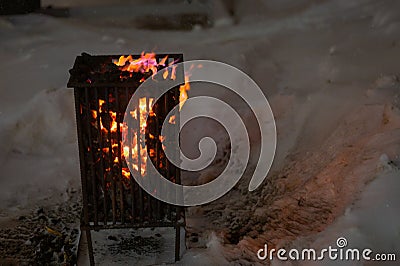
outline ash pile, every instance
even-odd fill
[[[72,201],[68,201],[57,206],[38,207],[30,213],[20,216],[9,222],[9,226],[0,229],[0,265],[75,265],[77,260],[77,252],[80,234],[79,225],[80,209],[79,200],[75,199]]]

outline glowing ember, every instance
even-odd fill
[[[99,99],[99,112],[102,112],[102,105],[106,102],[103,100]]]
[[[123,176],[127,178],[128,180],[130,177],[130,173],[129,168],[122,168],[122,172]]]
[[[110,110],[109,114],[111,118],[111,121],[109,125],[104,126],[103,123],[102,119],[100,119],[100,126],[102,131],[107,132],[108,132],[108,126],[111,132],[117,132],[118,126],[116,119],[116,112],[111,112]],[[99,99],[99,112],[100,114],[104,112],[103,109],[103,104],[106,102],[103,100]],[[92,115],[96,120],[97,116],[97,112],[96,111],[92,111]],[[120,127],[122,127],[122,123],[120,123]]]
[[[133,119],[138,120],[139,126],[139,130],[133,130],[132,133],[131,143],[128,144],[121,147],[121,155],[122,159],[131,158],[130,161],[134,170],[139,171],[143,177],[146,173],[147,159],[145,140],[146,128],[147,126],[146,115],[156,116],[151,107],[154,101],[154,98],[148,98],[144,97],[139,99],[139,107],[130,113]],[[118,131],[117,112],[107,111],[104,107],[105,101],[99,98],[99,111],[91,110],[92,118],[96,120],[99,114],[109,114],[109,122],[107,118],[107,125],[103,125],[104,121],[100,118],[100,125],[102,133],[117,133]],[[113,163],[120,163],[118,155],[118,150],[119,146],[116,139],[113,139],[111,145],[111,151],[109,147],[103,147],[102,152],[106,154],[111,152],[113,155]],[[126,136],[128,129],[127,125],[123,123],[119,123],[119,131]],[[130,176],[129,169],[122,169],[122,176],[129,178]],[[154,135],[150,134],[150,138],[155,139]],[[140,158],[140,168],[139,165],[139,156]],[[97,122],[92,122],[96,125],[97,125]]]
[[[111,116],[112,119],[111,128],[110,127],[111,132],[117,132],[117,127],[116,116],[116,112],[109,112]]]
[[[130,113],[133,119],[134,118],[136,121],[137,117],[137,112],[135,108],[132,112],[131,110]]]
[[[169,123],[171,124],[175,124],[175,115],[171,116],[169,119]]]
[[[139,167],[142,176],[146,175],[147,162],[147,158],[145,140],[146,129],[147,125],[146,116],[147,114],[151,115],[155,115],[152,110],[151,106],[155,98],[148,98],[144,97],[139,99],[139,108],[136,109],[130,112],[130,115],[136,120],[138,120],[139,126],[139,133],[135,130],[133,130],[132,135],[130,141],[130,145],[125,143],[122,149],[122,153],[125,158],[130,158],[130,163],[134,170],[139,171]],[[122,129],[122,133],[126,136],[127,132],[127,128],[125,125]],[[139,156],[140,158],[140,167],[139,166]],[[138,140],[138,133],[140,138]],[[152,136],[150,133],[150,138]]]
[[[151,107],[153,103],[154,99],[155,98],[149,98],[149,104],[148,102],[149,110],[149,116],[155,116],[155,113],[154,113],[152,108]]]
[[[93,110],[91,110],[92,116],[95,120],[97,117],[97,111]]]

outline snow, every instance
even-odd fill
[[[75,177],[79,175],[79,170],[77,157],[76,134],[71,134],[74,127],[74,115],[72,91],[63,89],[47,89],[39,93],[9,116],[2,116],[1,122],[2,126],[0,147],[1,147],[2,178],[0,180],[0,192],[1,208],[10,207],[23,209],[25,205],[29,205],[37,200],[46,198],[59,193],[65,192],[69,186],[77,187],[79,180]]]
[[[398,239],[400,232],[400,200],[398,194],[400,187],[400,179],[399,170],[397,167],[381,161],[380,164],[380,173],[371,183],[367,185],[357,201],[346,209],[345,213],[318,235],[314,241],[309,239],[299,239],[294,242],[293,247],[300,248],[313,248],[320,250],[329,246],[335,246],[337,238],[342,237],[346,237],[348,244],[347,248],[357,248],[361,250],[368,248],[372,250],[373,254],[380,253],[395,253],[399,250],[400,246]],[[365,262],[345,261],[330,261],[327,259],[321,262],[303,262],[298,265],[319,265],[322,263],[325,265],[364,265]],[[271,265],[286,265],[277,261]],[[388,265],[398,265],[394,262],[384,262]],[[366,265],[373,265],[371,263]]]
[[[398,239],[400,232],[399,224],[400,222],[400,204],[398,194],[400,187],[399,169],[379,175],[365,190],[361,196],[360,200],[346,210],[345,214],[323,232],[312,245],[318,247],[331,243],[339,236],[345,236],[350,244],[350,247],[365,248],[369,248],[375,252],[388,253],[398,251],[400,247]]]
[[[353,246],[369,246],[387,252],[399,250],[399,202],[397,194],[400,175],[396,167],[400,162],[400,112],[398,59],[400,55],[400,16],[398,3],[391,1],[335,1],[325,2],[305,1],[255,1],[256,5],[249,5],[245,1],[236,3],[234,18],[229,18],[221,11],[215,27],[204,29],[197,25],[193,31],[156,31],[136,29],[125,20],[124,28],[105,23],[96,17],[85,20],[79,17],[60,19],[35,14],[0,18],[0,167],[0,217],[7,220],[40,204],[54,204],[65,199],[65,191],[70,187],[79,188],[80,184],[73,97],[72,90],[65,88],[75,56],[83,52],[94,54],[127,54],[153,50],[157,52],[174,51],[184,53],[185,59],[209,59],[222,61],[234,65],[248,74],[260,85],[269,100],[276,119],[278,135],[277,155],[267,183],[261,190],[263,207],[255,207],[250,204],[257,196],[235,190],[211,206],[224,206],[223,214],[234,215],[235,211],[245,209],[246,220],[251,220],[256,209],[258,217],[274,208],[287,211],[290,216],[291,206],[303,197],[314,202],[323,199],[331,212],[319,228],[304,227],[296,236],[283,231],[287,217],[283,214],[277,218],[282,227],[275,228],[271,222],[261,225],[269,231],[259,232],[259,237],[244,236],[235,247],[226,244],[222,233],[232,222],[223,217],[199,225],[193,222],[193,230],[204,227],[206,232],[201,236],[204,246],[186,250],[180,265],[226,264],[230,261],[248,261],[266,238],[277,245],[282,243],[320,247],[333,242],[340,236],[346,236]],[[223,96],[231,97],[227,92],[208,88],[210,92]],[[216,127],[207,132],[221,138],[220,128]],[[257,145],[256,133],[253,129],[251,143]],[[274,183],[275,189],[272,193],[268,182]],[[183,141],[189,143],[192,136],[188,135]],[[201,177],[207,180],[208,171]],[[202,132],[196,131],[196,139]],[[244,111],[243,116],[252,117]]]
[[[223,250],[221,242],[217,236],[213,233],[208,236],[208,241],[206,245],[206,249],[192,249],[187,251],[182,258],[176,265],[192,265],[196,266],[207,265],[224,265],[229,263],[222,255]]]

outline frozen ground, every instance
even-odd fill
[[[4,230],[21,214],[30,212],[38,206],[55,205],[68,199],[67,187],[79,189],[79,173],[72,91],[65,87],[75,56],[83,52],[94,54],[126,54],[152,50],[156,52],[175,51],[184,53],[186,59],[212,59],[232,64],[249,74],[260,86],[270,101],[277,123],[278,143],[276,159],[268,178],[262,188],[252,193],[247,192],[246,178],[230,193],[208,206],[193,208],[188,211],[188,231],[198,233],[198,242],[188,244],[193,248],[186,251],[180,264],[193,265],[238,263],[247,264],[256,262],[255,252],[267,242],[272,246],[310,246],[321,247],[341,236],[346,236],[351,244],[369,246],[379,251],[391,252],[399,250],[400,219],[398,191],[400,187],[399,157],[400,147],[400,101],[399,97],[400,19],[400,5],[395,1],[286,1],[258,1],[256,5],[237,3],[232,20],[221,19],[218,27],[204,29],[197,27],[191,31],[161,31],[139,30],[124,22],[125,28],[116,28],[117,23],[103,23],[97,18],[82,20],[78,18],[58,19],[37,15],[0,17],[0,168],[0,224]],[[197,129],[192,137],[202,134]]]

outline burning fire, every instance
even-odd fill
[[[117,116],[116,112],[109,111],[109,114],[111,118],[109,130],[112,132],[117,132],[118,126],[116,116]],[[105,102],[104,100],[100,99],[99,100],[99,113],[103,113],[103,106]],[[101,130],[105,132],[106,133],[108,132],[107,125],[106,128],[103,124],[103,122],[101,118],[100,121]],[[97,112],[93,110],[92,111],[92,115],[96,120],[97,116]],[[123,124],[121,122],[120,124],[120,128],[122,128]]]
[[[133,130],[131,139],[130,140],[130,144],[126,144],[122,147],[123,151],[122,151],[124,158],[131,158],[130,162],[131,162],[133,168],[138,172],[140,167],[140,172],[143,177],[146,173],[147,163],[147,155],[146,151],[145,138],[147,123],[146,118],[147,114],[151,115],[153,112],[151,106],[154,99],[144,97],[139,99],[139,108],[134,110],[130,114],[134,120],[138,120],[139,126],[139,133],[137,130]],[[127,129],[125,126],[122,133],[127,135]],[[140,157],[140,163],[138,162]],[[125,177],[129,177],[129,175]]]
[[[144,97],[139,99],[139,103],[138,108],[130,112],[131,117],[138,122],[138,127],[135,129],[129,129],[127,125],[123,123],[118,123],[117,113],[109,110],[108,103],[101,99],[98,102],[98,110],[91,110],[92,117],[96,120],[100,114],[100,124],[101,131],[105,134],[120,133],[124,135],[124,139],[128,139],[127,136],[130,133],[129,143],[123,143],[119,144],[117,138],[111,138],[111,152],[109,147],[104,147],[102,151],[107,154],[112,153],[114,163],[122,164],[126,159],[131,158],[125,162],[131,163],[132,168],[136,171],[140,172],[141,176],[146,176],[147,158],[145,138],[147,123],[146,116],[156,116],[151,107],[155,99]],[[142,73],[147,73],[151,71],[154,76],[160,67],[166,67],[166,62],[169,56],[166,56],[157,62],[156,53],[146,53],[142,52],[140,58],[134,58],[130,55],[121,57],[112,61],[116,65],[123,71]],[[188,97],[187,91],[190,90],[189,78],[189,74],[185,73],[184,84],[180,86],[179,106],[180,111]],[[177,66],[172,61],[165,70],[162,77],[165,79],[169,78],[175,81],[176,77],[176,70]],[[129,179],[130,177],[130,171],[128,167],[121,167],[122,175]],[[163,149],[166,149],[163,143],[165,140],[165,136],[158,136]],[[176,124],[175,116],[169,117],[169,123]],[[154,149],[149,149],[149,156],[156,156]],[[154,135],[149,134],[149,139],[155,139]],[[112,171],[108,167],[105,171]],[[109,118],[105,119],[105,115]],[[143,82],[144,78],[140,81]]]
[[[118,138],[111,138],[111,152],[109,147],[103,147],[102,152],[106,154],[112,153],[114,163],[121,163],[119,159],[119,153],[122,161],[126,158],[131,158],[131,161],[133,169],[140,172],[143,177],[146,173],[147,159],[145,140],[147,122],[145,118],[148,113],[150,116],[155,115],[151,107],[153,103],[154,99],[144,97],[139,99],[139,107],[130,113],[133,119],[138,120],[139,124],[139,133],[137,130],[133,130],[130,144],[124,145],[118,143]],[[108,111],[107,113],[105,106],[105,101],[101,99],[99,101],[99,110],[91,110],[92,117],[95,121],[100,113],[100,125],[101,131],[105,134],[118,132],[117,112]],[[122,134],[128,134],[128,129],[127,125],[123,123],[119,123],[119,129]],[[127,178],[130,178],[130,172],[128,167],[122,167],[122,175]],[[104,119],[104,114],[109,114],[108,119]],[[119,146],[121,147],[121,153],[118,152]],[[107,167],[106,171],[111,171],[111,169]],[[102,121],[104,120],[109,121],[109,122]],[[138,162],[140,157],[140,163]]]
[[[145,73],[151,71],[154,76],[157,72],[159,66],[165,67],[168,56],[163,57],[158,63],[157,61],[155,53],[146,53],[142,52],[140,58],[135,59],[130,55],[126,57],[122,55],[118,60],[114,58],[113,62],[115,65],[120,66],[122,71],[136,72]],[[185,74],[184,84],[180,86],[179,91],[180,91],[179,102],[179,109],[180,111],[188,97],[187,91],[190,90],[189,74]],[[171,64],[165,70],[163,74],[163,78],[167,79],[169,75],[171,80],[176,80],[176,71],[177,65],[174,65],[172,61]],[[195,67],[192,65],[189,72]],[[201,68],[202,66],[198,64],[198,68]],[[140,81],[143,82],[144,78]]]
[[[158,63],[156,59],[156,54],[154,53],[144,53],[143,51],[139,59],[133,59],[131,55],[127,56],[128,57],[122,56],[117,60],[113,60],[113,63],[118,66],[121,66],[123,71],[146,73],[150,71],[152,71],[152,72],[154,76],[157,72],[157,68],[160,66],[165,66],[165,63],[168,57],[169,56],[166,56]]]

